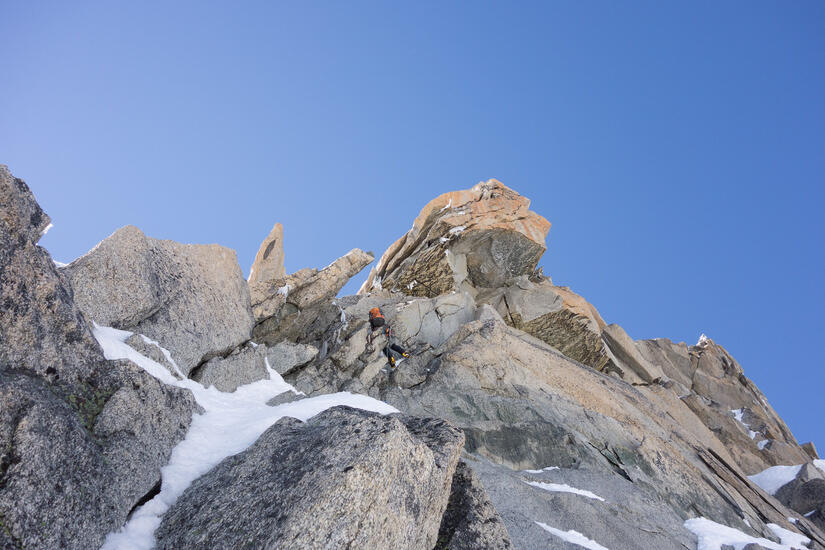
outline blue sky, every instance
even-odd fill
[[[822,323],[825,235],[822,219],[825,202],[825,3],[821,2],[460,2],[377,3],[43,2],[4,3],[0,23],[0,161],[28,182],[56,225],[42,242],[57,260],[71,261],[122,225],[135,224],[151,236],[185,242],[220,243],[236,250],[246,273],[260,242],[276,221],[284,222],[287,270],[323,266],[355,246],[380,253],[406,230],[422,206],[436,195],[494,177],[533,200],[533,209],[552,221],[544,272],[591,300],[608,322],[618,322],[635,338],[667,337],[694,343],[702,331],[731,351],[799,438],[825,447],[825,330]]]

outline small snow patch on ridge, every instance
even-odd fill
[[[698,346],[702,346],[707,345],[710,341],[710,340],[704,332],[700,336],[696,345]]]
[[[522,471],[526,473],[537,474],[547,471],[558,470],[559,470],[559,467],[555,466],[550,466],[539,470],[532,470],[528,469]]]
[[[567,542],[580,546],[589,550],[609,550],[609,549],[586,537],[582,534],[574,530],[563,531],[552,527],[540,522],[534,522],[539,526],[546,531],[558,537]]]
[[[565,484],[547,483],[542,482],[524,481],[526,484],[551,492],[562,492],[575,494],[604,502],[605,499],[589,491],[575,488]]]

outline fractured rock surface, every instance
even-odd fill
[[[398,291],[415,296],[434,297],[452,290],[466,290],[468,285],[475,287],[496,287],[515,276],[530,274],[535,270],[538,260],[546,249],[545,240],[551,224],[546,219],[529,210],[530,201],[495,179],[480,183],[468,190],[446,193],[429,202],[414,221],[412,229],[387,249],[358,293],[363,294],[377,288]]]

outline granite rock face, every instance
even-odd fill
[[[158,548],[235,548],[250,545],[257,548],[380,548],[409,549],[434,548],[443,513],[447,506],[452,480],[463,442],[462,433],[442,420],[387,416],[337,406],[303,423],[290,419],[282,420],[266,431],[250,449],[227,459],[190,486],[167,513],[157,533]]]
[[[533,273],[539,259],[546,249],[545,240],[550,227],[549,221],[529,210],[530,201],[496,180],[479,183],[469,190],[446,193],[428,203],[415,220],[411,230],[388,248],[361,288],[359,295],[380,288],[402,292],[413,296],[434,297],[452,290],[462,291],[472,287],[497,287],[514,277]]]
[[[0,305],[2,312],[0,319],[0,368],[15,368],[49,381],[75,384],[87,378],[100,363],[101,358],[99,348],[73,301],[71,286],[58,274],[48,253],[36,245],[50,221],[37,203],[25,182],[12,176],[5,165],[0,165],[0,275]]]
[[[127,226],[118,230],[85,255],[62,269],[70,280],[75,293],[78,306],[88,318],[100,324],[137,332],[157,341],[170,352],[184,374],[208,359],[228,352],[249,339],[254,322],[251,311],[248,286],[243,277],[234,251],[217,245],[189,245],[149,238],[135,227]]]
[[[233,392],[240,386],[269,378],[269,373],[266,367],[266,347],[247,344],[234,350],[225,357],[215,357],[193,370],[190,374],[190,378],[200,383],[207,388],[213,386],[223,392]]]
[[[547,278],[530,280],[526,277],[520,277],[511,281],[508,285],[493,289],[486,289],[479,292],[476,298],[478,303],[488,304],[495,308],[506,323],[527,333],[551,345],[569,357],[600,371],[609,370],[616,365],[611,364],[611,357],[601,336],[606,324],[596,309],[583,298],[572,292],[569,288],[556,286]]]
[[[3,313],[0,317],[0,517],[3,548],[98,548],[107,533],[120,527],[134,504],[156,484],[172,449],[188,430],[194,403],[190,392],[164,386],[129,362],[107,362],[74,301],[71,287],[57,269],[46,251],[35,245],[49,221],[23,181],[12,177],[5,166],[0,166],[0,296]]]
[[[374,259],[372,255],[357,249],[353,249],[345,255],[326,267],[320,270],[306,268],[283,278],[251,284],[252,305],[256,323],[254,330],[254,338],[258,343],[273,344],[286,340],[296,341],[305,334],[317,317],[324,315],[324,310],[330,308],[332,300],[348,281],[370,263]]]
[[[262,243],[252,266],[248,282],[252,285],[282,278],[286,276],[285,267],[284,269],[283,226],[281,223],[276,223],[270,233]]]
[[[801,464],[811,459],[798,444],[787,426],[769,404],[766,398],[753,382],[746,377],[742,368],[725,349],[705,337],[696,345],[675,344],[666,339],[637,341],[637,349],[648,362],[661,368],[665,376],[671,380],[669,384],[680,396],[683,401],[729,450],[736,462],[748,476],[774,465],[785,464]]]

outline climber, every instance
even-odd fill
[[[387,339],[383,352],[387,357],[392,368],[396,367],[397,362],[395,353],[399,355],[403,358],[407,358],[409,354],[405,349],[398,344],[393,335],[393,331],[387,323],[383,314],[380,308],[376,307],[369,310],[369,319],[371,328],[371,332],[368,337],[370,345],[374,339],[376,331],[383,327],[383,331]]]

